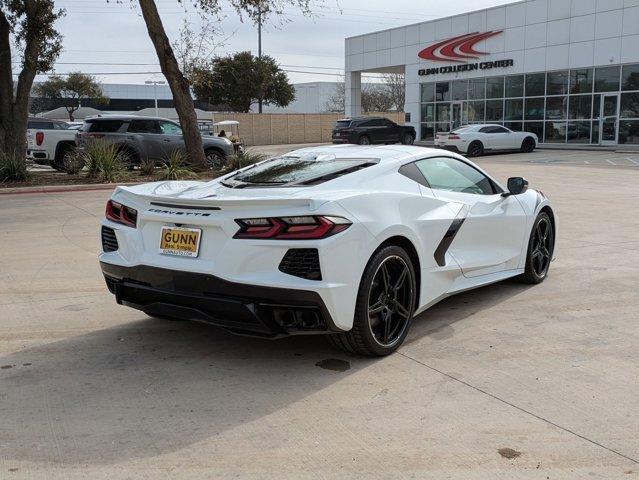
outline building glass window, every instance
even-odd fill
[[[619,140],[618,140],[620,144],[639,144],[639,120],[632,121],[623,121],[619,122]]]
[[[422,124],[421,127],[421,139],[424,140],[433,140],[434,138],[434,124],[430,123],[426,124]]]
[[[435,102],[435,83],[425,83],[421,85],[421,102]]]
[[[592,69],[579,69],[570,71],[570,93],[574,94],[583,93],[591,93],[593,90],[593,73]]]
[[[615,66],[611,67],[595,68],[595,92],[602,92],[619,91],[620,83],[620,66]]]
[[[435,132],[449,132],[450,130],[450,123],[446,122],[445,123],[441,122],[443,123],[436,123],[435,126]]]
[[[471,100],[485,99],[485,78],[479,78],[477,79],[473,79],[469,80],[468,98]]]
[[[507,122],[503,125],[513,131],[523,131],[523,123],[521,122]]]
[[[504,97],[504,77],[492,77],[486,79],[486,98],[500,99]]]
[[[524,116],[525,120],[544,120],[544,97],[540,98],[525,98]]]
[[[440,102],[446,101],[450,101],[450,82],[439,82],[435,84],[435,101]]]
[[[591,143],[594,144],[599,144],[600,142],[600,122],[595,120],[592,124]]]
[[[585,121],[583,122],[569,122],[567,129],[567,142],[570,143],[582,144],[586,144],[590,143],[591,127],[591,121]]]
[[[487,100],[485,109],[486,111],[485,117],[486,121],[495,122],[500,122],[504,120],[503,100]]]
[[[528,132],[530,132],[536,134],[540,142],[541,141],[542,141],[544,137],[544,123],[542,122],[525,122],[524,126],[524,130]]]
[[[594,119],[598,119],[600,118],[601,102],[601,95],[594,95],[593,100],[592,118]]]
[[[422,104],[421,107],[421,122],[432,122],[436,119],[434,117],[435,115],[434,111],[435,109],[435,104],[429,103],[431,104]]]
[[[566,95],[568,92],[568,71],[560,71],[556,72],[548,72],[547,77],[546,91],[546,95]]]
[[[478,123],[484,122],[484,100],[480,101],[474,101],[468,102],[468,123]]]
[[[569,119],[590,119],[592,114],[592,95],[571,95],[569,101]]]
[[[546,100],[546,119],[567,119],[568,96],[564,96],[562,97],[548,97]]]
[[[623,66],[622,73],[622,90],[639,90],[639,63],[634,65],[629,65]]]
[[[622,93],[621,96],[621,112],[620,116],[623,118],[639,118],[639,93]]]
[[[449,122],[450,120],[450,104],[448,103],[445,103],[441,104],[437,104],[436,107],[436,118],[435,118],[437,122]]]
[[[524,75],[518,75],[516,76],[509,76],[505,77],[505,95],[508,99],[508,97],[523,97],[524,93]]]
[[[566,138],[567,122],[545,122],[545,134],[544,139],[545,143],[566,143]]]
[[[505,111],[504,120],[523,120],[523,99],[506,99],[505,102]]]
[[[540,73],[538,74],[527,74],[525,77],[525,96],[529,97],[534,96],[541,96],[545,95],[545,87],[546,73]]]
[[[467,83],[466,79],[461,81],[452,81],[452,100],[467,100]]]

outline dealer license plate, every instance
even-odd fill
[[[198,257],[201,235],[201,229],[197,229],[177,227],[162,227],[160,245],[160,253],[168,255],[191,257]]]

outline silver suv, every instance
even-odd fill
[[[185,145],[181,128],[179,124],[168,119],[152,117],[127,115],[117,116],[113,115],[86,119],[76,136],[76,144],[81,149],[87,140],[99,138],[117,145],[120,152],[124,154],[129,166],[138,165],[142,159],[151,159],[159,162],[168,159],[172,152],[176,150],[185,151]],[[228,157],[234,152],[233,142],[225,138],[209,136],[201,136],[207,161],[212,168],[220,169],[224,166]]]

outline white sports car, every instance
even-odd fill
[[[293,334],[326,334],[335,345],[358,354],[376,356],[392,353],[404,341],[414,316],[440,300],[455,293],[513,277],[535,284],[545,280],[554,252],[557,218],[548,199],[519,176],[508,180],[507,189],[480,168],[457,154],[436,149],[400,145],[372,147],[341,145],[302,149],[248,167],[209,182],[163,182],[116,188],[107,205],[102,227],[103,252],[99,258],[108,288],[119,303],[142,310],[151,316],[206,322],[234,332],[273,338]]]
[[[535,149],[538,143],[538,138],[536,133],[513,131],[503,126],[494,124],[464,125],[449,133],[438,133],[435,137],[434,146],[465,154],[469,157],[478,157],[489,151],[503,151],[508,150],[529,153]]]

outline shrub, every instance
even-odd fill
[[[155,168],[156,166],[155,161],[147,158],[143,159],[140,163],[140,171],[141,175],[148,176],[153,175],[155,172]]]
[[[172,151],[169,157],[165,162],[158,175],[159,180],[177,180],[196,177],[196,175],[193,170],[186,166],[187,158],[185,154],[178,150]]]
[[[75,151],[65,155],[63,162],[64,171],[71,175],[78,175],[85,165],[85,156],[77,151]]]
[[[96,177],[101,181],[107,183],[115,182],[124,169],[124,165],[122,161],[121,155],[116,146],[99,139],[95,139],[86,143],[84,150],[82,154],[90,176]]]
[[[23,156],[4,152],[0,152],[0,182],[18,182],[25,181],[28,177],[26,162],[26,158]]]
[[[236,170],[265,160],[269,157],[267,155],[257,152],[253,150],[245,150],[244,152],[238,153],[233,154],[230,158],[228,163],[230,170]]]

